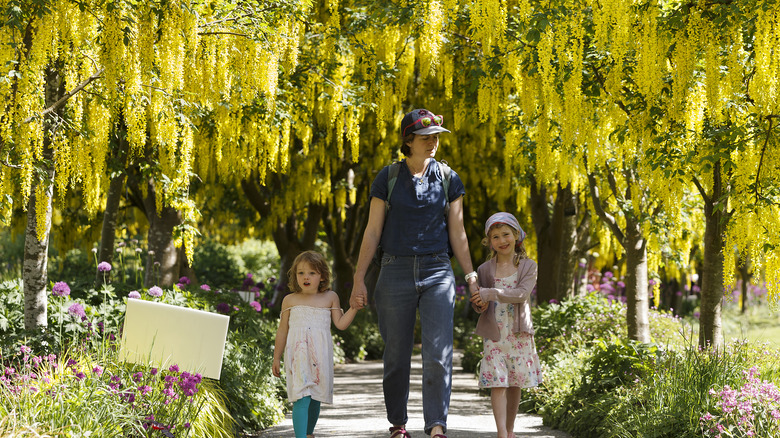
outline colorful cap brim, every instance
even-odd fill
[[[452,132],[440,126],[430,126],[428,127],[413,131],[414,134],[419,135],[427,135],[444,132],[448,133]]]

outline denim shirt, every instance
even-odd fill
[[[436,160],[432,158],[424,174],[420,179],[413,177],[406,164],[401,164],[390,202],[390,208],[386,216],[380,244],[385,253],[396,256],[408,256],[445,253],[452,254],[448,233],[445,211],[446,202],[443,192],[443,175]],[[389,165],[385,166],[378,174],[372,184],[370,195],[384,201],[387,199]],[[465,187],[454,169],[451,174],[448,194],[450,203],[465,194]]]

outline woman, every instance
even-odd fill
[[[423,366],[423,410],[426,433],[435,438],[445,438],[452,379],[453,317],[455,294],[455,280],[450,261],[452,253],[464,271],[471,293],[478,290],[463,222],[463,183],[454,171],[450,172],[448,190],[444,194],[445,180],[443,168],[434,158],[439,145],[439,133],[451,132],[443,127],[443,118],[424,109],[417,109],[406,114],[401,123],[402,152],[406,157],[400,165],[390,200],[386,207],[389,165],[379,172],[372,185],[368,225],[364,232],[349,305],[359,307],[367,304],[367,292],[364,279],[369,264],[380,244],[383,251],[382,266],[374,293],[381,334],[385,343],[383,388],[388,420],[392,425],[390,438],[411,438],[406,429],[410,371],[417,308],[420,312]]]

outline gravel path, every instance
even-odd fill
[[[323,404],[320,417],[314,433],[317,438],[334,437],[360,438],[367,437],[389,437],[382,392],[382,361],[369,361],[360,363],[339,365],[335,367],[334,405]],[[456,352],[453,385],[448,423],[448,438],[496,438],[495,427],[489,397],[478,395],[477,382],[472,373],[464,373],[460,367],[460,355]],[[409,418],[408,429],[414,438],[424,438],[421,396],[421,376],[422,368],[420,355],[415,355],[413,359],[409,406]],[[543,426],[540,416],[519,413],[516,421],[515,430],[517,437],[551,438],[570,438],[567,433]],[[294,437],[290,413],[281,424],[260,433],[261,438]]]

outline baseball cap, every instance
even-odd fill
[[[444,132],[451,132],[443,127],[443,116],[434,114],[426,109],[415,109],[404,116],[401,124],[402,138],[409,134],[426,135]]]

